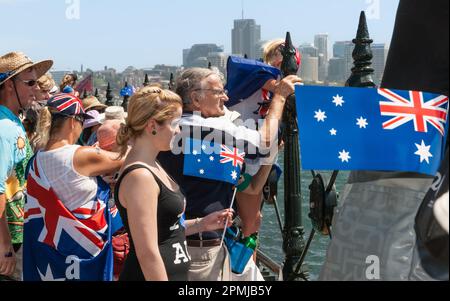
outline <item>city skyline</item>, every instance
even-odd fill
[[[54,70],[79,70],[82,63],[85,69],[101,70],[106,66],[122,71],[129,66],[140,68],[148,68],[158,64],[182,66],[182,50],[197,44],[213,43],[224,46],[225,53],[232,53],[231,46],[233,23],[241,18],[241,1],[231,0],[227,3],[202,0],[190,1],[173,0],[170,4],[157,0],[151,5],[141,0],[135,0],[132,5],[119,1],[96,0],[92,1],[80,0],[79,19],[68,20],[66,14],[70,1],[30,0],[0,0],[0,14],[7,25],[20,17],[25,21],[16,24],[3,34],[5,43],[0,43],[0,54],[15,50],[22,50],[35,60],[51,58],[55,61]],[[398,1],[362,0],[344,0],[337,3],[331,0],[309,1],[286,0],[282,3],[289,9],[279,13],[287,17],[277,18],[267,16],[268,9],[276,4],[269,1],[246,0],[244,6],[244,19],[254,19],[261,28],[261,40],[284,38],[286,31],[290,31],[296,48],[304,43],[314,43],[314,35],[321,33],[328,33],[329,39],[328,46],[329,58],[333,57],[331,48],[335,41],[351,40],[355,37],[360,10],[368,10],[368,24],[371,37],[375,43],[390,43]],[[34,25],[30,16],[41,15],[38,26]],[[379,11],[374,13],[373,6],[379,3]],[[37,28],[35,33],[29,28]],[[160,13],[166,11],[171,13]]]

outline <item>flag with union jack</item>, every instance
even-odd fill
[[[244,163],[245,152],[241,152],[237,147],[230,147],[223,144],[218,144],[210,141],[187,138],[186,140],[184,152],[184,175],[225,182],[235,185],[237,184],[240,177],[242,167]]]
[[[96,197],[81,207],[71,211],[66,208],[55,193],[43,171],[36,156],[30,164],[27,182],[27,201],[25,208],[24,242],[23,247],[23,276],[25,281],[112,281],[113,259],[111,241],[111,229],[110,224],[111,214],[108,208],[109,186],[100,179],[98,181],[98,189]]]
[[[448,96],[418,91],[405,91],[382,88],[378,89],[360,88],[296,86],[296,92],[301,151],[302,168],[306,169],[333,170],[407,171],[435,175],[445,152],[445,144],[448,127]]]

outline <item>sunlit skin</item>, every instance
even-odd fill
[[[220,117],[225,115],[225,103],[229,100],[228,96],[224,92],[224,87],[222,82],[219,76],[214,74],[209,76],[203,80],[200,87],[192,92],[191,98],[194,111],[200,111],[204,118],[215,117]]]

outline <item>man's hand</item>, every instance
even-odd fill
[[[301,83],[301,79],[297,76],[296,75],[292,75],[285,77],[277,86],[274,93],[284,97],[282,98],[286,98],[295,93],[295,85]]]

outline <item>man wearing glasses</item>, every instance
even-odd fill
[[[202,137],[215,133],[217,137],[222,137],[221,144],[226,144],[228,138],[243,146],[247,155],[253,155],[251,149],[255,150],[278,148],[276,137],[286,98],[294,92],[294,85],[300,83],[300,79],[295,76],[288,77],[280,82],[270,109],[269,115],[264,122],[260,131],[236,125],[226,116],[227,112],[225,104],[228,100],[227,93],[224,89],[221,75],[212,70],[199,68],[192,68],[184,71],[177,80],[176,92],[183,100],[183,116],[180,124],[182,128],[179,141],[174,141],[174,149],[182,150],[183,139],[188,138],[198,130]],[[158,160],[164,168],[179,184],[186,197],[186,219],[196,219],[200,223],[202,218],[210,213],[230,207],[233,197],[233,185],[226,182],[184,175],[183,170],[185,154],[181,153],[170,152],[160,153]],[[229,258],[221,240],[222,231],[216,232],[204,232],[187,238],[188,250],[193,262],[189,271],[189,280],[196,281],[236,280],[229,269]],[[261,185],[260,191],[267,178],[273,162],[271,162],[265,173],[254,176]],[[250,280],[250,275],[242,275],[241,280]]]
[[[0,56],[0,280],[20,280],[22,268],[21,259],[21,247],[23,239],[23,215],[24,197],[23,188],[25,184],[25,170],[27,162],[32,154],[24,128],[19,117],[20,113],[25,111],[36,100],[35,96],[39,89],[36,81],[49,70],[54,62],[50,60],[34,63],[24,54],[17,51]]]

